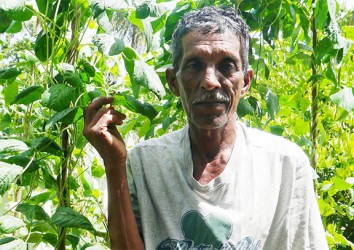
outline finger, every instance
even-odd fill
[[[113,125],[120,125],[122,124],[124,119],[125,119],[125,115],[115,110],[111,109],[107,109],[101,108],[103,109],[98,110],[93,118],[90,123],[89,126],[94,127],[99,127],[103,128],[104,127],[108,127],[112,124]]]
[[[105,105],[110,104],[112,103],[114,98],[112,97],[99,97],[90,104],[88,106],[85,110],[85,114],[84,118],[89,122],[90,122],[100,108]]]

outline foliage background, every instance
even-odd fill
[[[316,183],[319,205],[331,249],[354,249],[354,159],[354,136],[353,121],[354,93],[352,81],[354,72],[352,41],[354,37],[353,12],[341,9],[335,0],[211,0],[207,1],[175,0],[138,1],[58,0],[13,0],[0,2],[0,128],[0,248],[9,249],[44,248],[73,249],[107,248],[109,244],[107,230],[105,184],[105,172],[101,161],[82,135],[84,107],[96,97],[102,95],[115,95],[115,107],[129,116],[120,129],[129,147],[140,140],[158,136],[185,125],[185,117],[180,103],[167,88],[164,70],[172,64],[169,49],[171,34],[180,16],[188,11],[206,5],[237,7],[252,29],[251,65],[256,73],[250,94],[240,103],[238,114],[246,124],[286,137],[300,145],[309,156],[318,176]]]

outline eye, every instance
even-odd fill
[[[187,62],[184,67],[185,70],[194,71],[199,71],[202,67],[202,65],[200,61],[198,60],[191,60]]]
[[[228,74],[233,73],[237,71],[238,71],[238,69],[235,62],[233,60],[227,59],[223,61],[219,64],[219,70],[225,74]]]

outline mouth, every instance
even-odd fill
[[[230,100],[226,93],[219,91],[212,91],[210,92],[205,92],[203,93],[192,102],[192,105],[196,107],[202,107],[213,108],[217,108],[217,109],[222,107],[224,109],[225,106],[227,106]]]

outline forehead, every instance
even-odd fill
[[[195,31],[193,31],[186,34],[182,39],[182,48],[183,53],[182,56],[182,60],[192,57],[201,56],[208,56],[212,58],[219,56],[227,56],[239,58],[241,51],[241,47],[240,38],[234,34],[229,31],[222,33],[209,33],[205,34]]]

